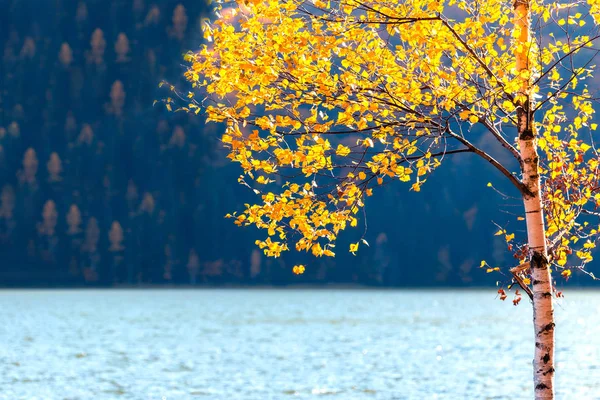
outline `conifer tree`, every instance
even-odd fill
[[[46,236],[50,237],[55,235],[55,231],[58,220],[58,213],[56,209],[56,205],[54,201],[50,199],[44,204],[43,209],[42,215],[43,219],[42,223],[38,225],[38,230],[41,236]]]
[[[69,209],[69,212],[67,213],[66,220],[68,228],[67,233],[70,235],[78,235],[81,231],[80,227],[82,222],[81,214],[79,209],[76,204],[72,204]]]
[[[111,102],[109,106],[109,112],[117,116],[121,116],[123,113],[123,109],[125,102],[126,95],[123,84],[120,80],[116,80],[111,87],[110,96]]]
[[[90,51],[88,54],[88,62],[93,64],[100,65],[104,63],[104,54],[106,46],[106,42],[104,38],[104,32],[98,27],[93,33],[90,42]]]
[[[191,249],[189,253],[188,261],[187,264],[187,268],[190,279],[190,284],[196,284],[197,275],[198,275],[200,267],[199,258],[195,250]]]
[[[72,50],[70,47],[68,43],[63,43],[60,50],[59,55],[59,60],[64,67],[69,67],[73,60],[73,55]]]
[[[117,55],[116,63],[123,63],[129,61],[128,55],[130,51],[129,41],[125,33],[119,33],[117,40],[114,46],[115,52]]]
[[[29,185],[36,185],[36,176],[39,164],[35,150],[32,148],[28,148],[23,157],[22,165],[23,167],[19,174],[20,181]]]
[[[180,4],[175,7],[172,18],[172,22],[171,35],[180,40],[184,39],[185,32],[187,28],[188,19],[185,8],[183,5]]]
[[[51,182],[57,182],[61,180],[60,175],[62,171],[62,162],[60,158],[56,152],[52,152],[46,165],[49,176],[48,180]]]
[[[13,187],[7,184],[3,186],[0,196],[0,216],[7,218],[11,218],[15,204],[15,197]]]

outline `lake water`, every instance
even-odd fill
[[[197,399],[259,400],[274,399],[380,399],[532,399],[531,364],[533,341],[530,304],[524,299],[519,307],[497,300],[493,289],[483,291],[415,291],[337,290],[109,290],[87,291],[0,291],[0,399],[7,400]],[[600,292],[569,292],[557,307],[557,384],[559,399],[600,399]]]

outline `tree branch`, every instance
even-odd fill
[[[483,118],[484,119],[480,119],[480,123],[482,123],[488,130],[499,142],[503,147],[510,151],[513,156],[518,161],[521,166],[522,164],[522,160],[519,153],[515,147],[511,145],[493,125],[487,119]]]
[[[580,70],[579,72],[576,71],[572,71],[571,77],[549,96],[538,104],[533,111],[534,113],[539,109],[546,103],[555,97],[575,79],[583,70],[585,68],[591,63],[600,52],[600,50],[597,50],[593,57],[588,60]]]
[[[510,269],[511,274],[512,274],[514,279],[524,291],[528,294],[529,298],[533,301],[533,294],[531,290],[528,285],[526,285],[524,281],[521,277],[520,274],[526,270],[530,268],[530,263],[528,262],[515,267]]]
[[[560,63],[565,59],[569,57],[579,50],[586,46],[588,44],[600,38],[600,35],[597,35],[587,41],[572,49],[561,57],[555,62],[544,72],[533,82],[531,86],[535,86],[549,73]]]
[[[453,132],[447,127],[445,131],[449,136],[457,140],[463,144],[473,152],[481,157],[487,161],[495,167],[499,171],[508,178],[519,191],[524,195],[529,196],[534,196],[525,185],[517,178],[508,171],[505,167],[492,157],[484,151],[480,149],[463,137]]]

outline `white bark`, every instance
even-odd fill
[[[543,210],[541,200],[541,194],[539,170],[539,161],[536,142],[536,134],[531,111],[532,106],[529,94],[530,80],[523,80],[519,96],[525,95],[524,99],[519,97],[517,103],[518,133],[519,147],[522,163],[522,180],[529,193],[523,196],[524,201],[528,239],[531,261],[531,271],[533,290],[533,312],[535,343],[535,350],[533,363],[535,400],[554,400],[554,319],[551,276],[548,263]],[[515,0],[514,7],[514,26],[517,33],[516,67],[518,71],[529,70],[530,66],[529,56],[531,43],[530,34],[531,17],[530,12],[530,0]]]
[[[543,213],[540,194],[537,154],[534,140],[519,140],[521,156],[524,161],[523,176],[524,183],[535,196],[525,196],[524,199],[528,237],[531,257],[531,271],[533,287],[533,316],[535,340],[535,350],[533,363],[535,396],[536,400],[542,400],[554,399],[554,318],[551,277],[548,265]]]

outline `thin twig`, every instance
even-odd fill
[[[510,269],[511,274],[512,274],[514,279],[523,290],[528,294],[529,298],[533,301],[533,293],[529,287],[529,286],[525,284],[523,278],[521,278],[520,274],[530,268],[530,263],[525,263]]]

